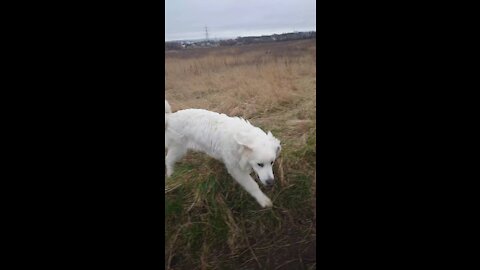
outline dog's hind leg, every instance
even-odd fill
[[[167,177],[170,177],[173,173],[174,168],[174,164],[178,161],[187,153],[187,149],[180,145],[175,145],[177,144],[173,145],[168,145],[168,150],[166,158]]]
[[[259,187],[259,185],[252,178],[249,174],[235,168],[231,169],[227,169],[232,176],[250,195],[254,197],[257,201],[263,208],[268,207],[272,207],[272,203],[270,199],[263,193]]]

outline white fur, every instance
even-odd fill
[[[167,101],[165,99],[165,114],[170,113],[172,113],[171,107]],[[167,123],[165,120],[165,130],[167,126]],[[165,118],[166,120],[166,117]]]
[[[173,174],[174,164],[179,160],[190,150],[202,152],[223,162],[231,176],[250,194],[255,198],[262,207],[272,207],[272,202],[260,189],[258,184],[249,176],[254,170],[263,185],[273,184],[274,179],[272,166],[281,151],[280,141],[274,137],[270,132],[266,133],[243,119],[230,117],[226,115],[200,109],[187,109],[172,113],[169,103],[165,100],[165,146],[168,150],[166,160],[167,178]]]

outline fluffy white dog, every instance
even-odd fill
[[[200,109],[187,109],[172,113],[170,105],[165,99],[165,146],[168,150],[166,160],[167,178],[172,175],[175,163],[179,160],[190,150],[202,152],[224,163],[230,175],[250,194],[255,198],[262,207],[272,207],[272,202],[260,189],[258,184],[249,175],[254,171],[264,186],[270,187],[274,184],[273,165],[281,150],[280,141],[273,136],[271,132],[266,133],[259,128],[252,125],[246,120]]]

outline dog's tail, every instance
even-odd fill
[[[172,113],[171,108],[171,107],[168,102],[169,101],[165,100],[165,111],[166,115],[168,113]]]
[[[171,107],[167,100],[165,100],[165,130],[167,127],[167,118],[168,114],[172,113]]]

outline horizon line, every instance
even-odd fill
[[[231,39],[233,39],[245,37],[257,37],[266,36],[279,35],[293,33],[312,32],[316,32],[316,29],[312,30],[308,30],[296,31],[284,32],[280,34],[278,33],[265,34],[257,35],[242,35],[234,37],[230,36],[230,37],[223,36],[225,37],[216,37],[208,39],[210,40]],[[165,42],[169,42],[188,41],[196,41],[207,40],[204,38],[187,38],[183,39],[175,39],[169,40],[165,39]]]

